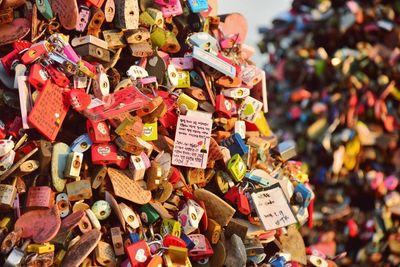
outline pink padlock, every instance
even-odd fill
[[[170,59],[171,64],[173,64],[176,69],[179,70],[191,70],[194,68],[193,65],[193,61],[192,57],[176,57]]]

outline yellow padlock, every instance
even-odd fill
[[[184,108],[196,111],[198,107],[198,102],[189,96],[183,93],[183,94],[180,95],[177,101],[178,107],[184,106]]]

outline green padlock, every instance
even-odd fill
[[[163,237],[169,234],[175,236],[180,237],[181,233],[181,225],[178,221],[171,219],[163,219],[163,221],[161,227],[160,232]]]
[[[246,170],[246,165],[243,160],[240,156],[239,154],[235,154],[228,162],[228,169],[231,175],[235,182],[240,182],[243,178],[245,176]]]
[[[141,207],[141,211],[140,216],[143,222],[146,224],[150,225],[156,222],[160,217],[160,216],[154,208],[149,204],[146,204]]]

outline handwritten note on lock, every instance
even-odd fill
[[[179,116],[176,132],[173,153],[172,164],[182,166],[205,169],[207,165],[208,153],[210,143],[212,123],[212,119],[191,117],[185,116]]]
[[[272,186],[258,190],[251,194],[252,199],[255,205],[257,213],[262,222],[263,225],[266,230],[272,230],[290,225],[296,223],[297,221],[286,198],[282,189],[277,183]]]

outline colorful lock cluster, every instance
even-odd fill
[[[286,140],[280,143],[267,122],[268,103],[265,72],[250,62],[254,49],[245,44],[247,32],[246,19],[238,13],[218,15],[218,2],[209,0],[2,0],[0,5],[0,259],[2,266],[169,266],[305,266],[311,258],[299,230],[303,225],[312,225],[314,194],[302,163],[296,160],[295,142]],[[324,255],[313,256],[334,266],[334,255]]]

